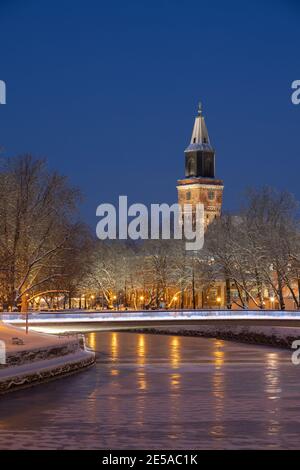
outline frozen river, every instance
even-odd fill
[[[88,342],[98,353],[97,366],[75,376],[8,395],[0,397],[0,449],[162,449],[285,448],[299,448],[300,422],[300,366],[294,366],[291,362],[291,353],[287,351],[209,339],[107,332],[87,334]]]

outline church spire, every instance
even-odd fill
[[[190,146],[185,151],[185,178],[178,181],[178,204],[185,210],[186,204],[191,204],[194,208],[197,203],[203,204],[204,208],[204,215],[205,227],[221,214],[223,190],[223,181],[215,178],[215,154],[214,150],[210,144],[210,141],[202,110],[202,105],[200,102],[194,124]]]
[[[202,113],[202,104],[200,101],[198,108],[198,114],[195,119],[191,140],[190,145],[186,150],[209,150],[211,149],[209,136],[204,117]]]
[[[202,113],[202,104],[199,102],[198,113],[195,119],[191,140],[190,144],[185,151],[186,168],[185,169],[186,177],[194,177],[215,178],[215,153],[210,143],[209,136],[204,117]]]

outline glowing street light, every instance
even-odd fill
[[[141,303],[142,308],[144,309],[145,305],[144,302],[145,298],[142,294],[139,298]]]

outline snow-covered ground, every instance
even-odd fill
[[[70,343],[70,341],[77,341],[77,339],[72,337],[57,336],[30,331],[26,334],[25,330],[17,327],[0,322],[0,340],[4,341],[7,353],[11,353],[23,351],[28,350],[35,350],[41,348],[45,348],[49,346],[59,346]],[[12,339],[16,337],[21,340],[24,344],[17,345],[13,343]]]
[[[86,348],[82,338],[75,336],[58,336],[32,332],[26,334],[25,330],[0,322],[1,359],[0,370],[0,394],[21,388],[35,385],[47,381],[77,372],[93,364],[95,360],[95,354]]]

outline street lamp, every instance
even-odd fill
[[[221,306],[221,297],[218,296],[217,298],[217,302],[219,306],[219,310]]]
[[[271,309],[274,310],[274,304],[275,298],[276,297],[272,296],[270,298],[271,305]]]
[[[144,308],[144,296],[142,296],[144,295],[140,296],[140,300],[142,304],[141,303],[143,310]]]

